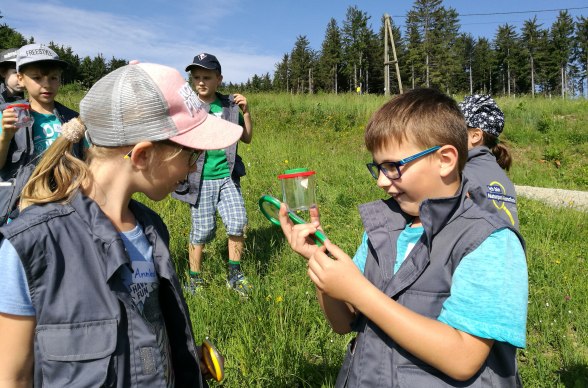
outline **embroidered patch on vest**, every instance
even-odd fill
[[[149,375],[155,373],[156,369],[154,357],[154,349],[151,347],[144,347],[140,349],[140,356],[143,367],[143,374]]]

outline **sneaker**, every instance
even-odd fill
[[[227,287],[232,289],[239,293],[240,295],[245,297],[249,294],[252,289],[252,287],[248,280],[242,272],[238,271],[231,277],[227,281]]]
[[[184,292],[193,295],[198,293],[203,290],[205,284],[203,279],[200,277],[190,277],[188,282],[184,285]]]

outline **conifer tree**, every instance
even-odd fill
[[[340,86],[340,76],[342,64],[341,33],[335,19],[331,18],[326,28],[325,37],[322,44],[320,56],[318,64],[317,85],[323,90],[337,94]]]
[[[344,73],[347,77],[348,90],[353,90],[360,86],[364,91],[367,86],[365,81],[370,78],[367,73],[368,61],[368,50],[372,33],[368,25],[369,17],[365,12],[361,11],[356,6],[352,6],[347,9],[346,18],[343,24],[342,30]]]
[[[494,43],[497,57],[497,62],[500,78],[500,82],[502,86],[502,93],[510,96],[513,91],[515,76],[515,60],[517,48],[518,38],[515,28],[507,23],[507,24],[498,27]]]
[[[535,84],[536,64],[535,64],[537,52],[539,50],[540,34],[541,25],[537,23],[537,18],[535,15],[533,18],[525,21],[521,32],[521,42],[529,61],[529,74],[531,95],[534,96],[536,83]]]
[[[290,82],[289,84],[290,76],[290,59],[289,54],[284,54],[281,61],[275,67],[274,77],[272,87],[274,91],[281,91],[290,92]]]
[[[576,24],[575,45],[575,58],[579,65],[581,72],[579,86],[580,84],[580,93],[586,97],[588,97],[588,26],[588,18],[583,16],[577,18]],[[584,80],[587,84],[584,89]]]
[[[561,96],[565,98],[567,87],[567,68],[571,59],[574,29],[574,24],[573,20],[567,11],[561,11],[551,28],[550,41],[551,45],[552,55],[557,64],[560,76]]]
[[[306,91],[310,91],[312,83],[312,71],[314,64],[315,55],[311,48],[308,40],[305,35],[300,35],[297,39],[290,56],[290,70],[292,89],[295,93],[305,93]]]

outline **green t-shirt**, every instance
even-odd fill
[[[206,151],[202,179],[209,180],[221,179],[230,176],[230,170],[225,151],[223,150],[210,150]],[[222,103],[218,97],[214,102],[210,104],[210,108],[209,113],[218,117],[222,117]],[[241,113],[239,113],[239,124],[243,126],[244,120]]]

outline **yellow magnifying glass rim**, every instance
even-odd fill
[[[203,353],[203,357],[207,368],[211,374],[214,379],[219,382],[224,378],[224,364],[220,355],[218,351],[214,345],[206,338],[202,344]]]

